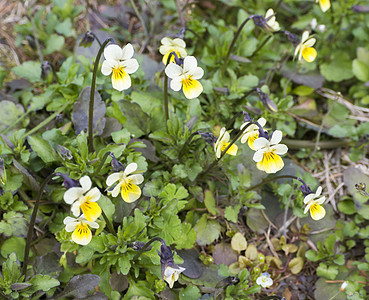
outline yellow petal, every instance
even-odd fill
[[[87,220],[92,222],[96,220],[101,214],[102,211],[101,210],[100,206],[95,202],[86,201],[80,207]]]
[[[119,91],[121,91],[130,88],[131,84],[131,80],[129,75],[127,73],[122,66],[118,66],[120,67],[115,67],[113,70],[111,80],[112,78],[112,84],[113,88]]]
[[[326,212],[323,206],[315,203],[310,206],[310,214],[313,220],[319,220],[325,217]]]
[[[256,131],[256,133],[249,136],[248,139],[248,146],[251,148],[249,149],[255,150],[254,146],[253,145],[254,141],[259,137],[259,135]]]
[[[270,152],[265,152],[263,157],[262,161],[258,163],[260,167],[259,168],[257,164],[258,169],[263,170],[267,173],[269,174],[271,173],[275,173],[283,168],[284,164],[284,163],[281,157],[273,152],[272,151]]]
[[[320,7],[323,12],[325,12],[329,9],[331,5],[330,0],[319,0]]]
[[[315,59],[317,55],[317,51],[312,47],[307,47],[309,48],[304,48],[302,51],[302,55],[304,59],[308,62],[313,62]]]
[[[86,245],[91,241],[92,235],[91,231],[87,225],[82,223],[80,223],[74,231],[72,235],[72,240],[76,243],[82,245]]]
[[[230,155],[234,156],[236,155],[238,150],[238,146],[234,144],[227,150],[227,151],[226,153]]]
[[[179,51],[176,51],[172,49],[170,51],[163,56],[162,61],[165,65],[167,65],[167,61],[169,56],[171,52],[175,52],[175,54],[179,57],[181,57]],[[168,65],[170,63],[175,63],[175,57],[176,56],[172,55],[169,62],[168,61]]]
[[[183,90],[184,94],[187,99],[191,99],[196,98],[202,93],[203,89],[203,88],[200,82],[190,77],[185,79],[182,82],[183,86]]]
[[[126,183],[122,184],[121,189],[121,193],[122,199],[126,202],[130,203],[136,201],[141,195],[141,189],[136,185],[132,183],[128,180]]]

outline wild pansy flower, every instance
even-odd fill
[[[113,197],[117,197],[120,191],[122,199],[126,202],[130,203],[136,201],[141,195],[141,189],[137,185],[142,183],[144,181],[144,177],[140,174],[131,174],[137,170],[137,163],[131,163],[127,165],[124,171],[120,172],[114,173],[108,176],[106,183],[108,186],[108,190]],[[118,182],[111,191],[111,187],[118,181]]]
[[[319,3],[320,7],[323,12],[326,12],[331,6],[330,0],[316,0],[316,3],[320,2]]]
[[[270,274],[266,272],[264,273],[263,273],[256,279],[256,283],[264,288],[268,288],[269,287],[273,284],[273,280],[270,278]]]
[[[71,204],[71,210],[74,216],[78,217],[80,214],[80,209],[88,221],[95,221],[101,214],[101,209],[96,202],[101,196],[100,190],[96,187],[91,189],[92,183],[88,176],[84,176],[79,180],[81,187],[72,187],[67,190],[64,194],[64,200],[67,204]]]
[[[296,47],[294,56],[296,57],[297,53],[298,54],[298,60],[301,60],[302,56],[307,62],[313,62],[315,59],[317,55],[317,51],[312,47],[315,43],[317,39],[309,37],[309,31],[304,31],[302,37],[301,41]]]
[[[317,220],[323,219],[326,213],[326,212],[323,206],[321,205],[323,204],[325,200],[325,196],[321,196],[322,188],[323,187],[319,186],[316,191],[315,193],[311,193],[305,196],[304,200],[304,204],[306,205],[304,212],[306,214],[310,209],[310,214],[312,219]]]
[[[115,44],[108,45],[104,50],[104,55],[105,59],[102,65],[101,72],[107,76],[112,74],[111,79],[113,88],[119,91],[125,90],[131,87],[131,79],[129,75],[137,71],[139,65],[136,59],[132,58],[134,53],[133,46],[129,43],[124,47],[122,48]]]
[[[171,63],[166,67],[165,72],[168,77],[172,79],[170,85],[170,86],[174,91],[178,91],[183,87],[183,92],[186,98],[191,99],[198,97],[202,93],[203,89],[202,84],[197,80],[203,78],[204,72],[202,68],[197,66],[197,59],[193,56],[188,56],[184,58],[183,67],[178,65],[174,63]]]
[[[259,126],[255,124],[251,124],[253,125],[248,126],[241,138],[241,143],[243,144],[247,142],[250,149],[255,150],[254,146],[253,145],[254,141],[259,137]],[[266,123],[266,120],[263,118],[259,118],[257,121],[258,124],[262,127],[264,127]],[[246,122],[241,125],[240,130],[242,130],[251,122]]]
[[[278,31],[280,30],[280,26],[276,19],[274,12],[272,8],[270,8],[266,13],[265,17],[268,28],[269,26],[269,31],[273,32],[274,31]]]
[[[230,134],[225,130],[227,129],[223,127],[220,132],[220,134],[214,146],[214,148],[216,155],[217,158],[220,158],[222,152],[227,148],[230,143],[229,141],[230,139]],[[238,146],[234,144],[227,150],[227,152],[226,153],[231,155],[234,156],[236,155],[238,150]]]
[[[68,233],[73,231],[73,233],[71,237],[74,242],[81,245],[86,245],[90,242],[92,238],[92,234],[90,229],[89,227],[96,229],[100,227],[99,226],[96,222],[92,222],[87,220],[84,215],[82,215],[78,218],[66,217],[63,222],[66,226],[65,225],[65,229]]]
[[[173,259],[174,253],[170,248],[169,246],[162,244],[161,247],[161,253],[159,250],[158,253],[160,258],[161,266],[161,273],[162,277],[168,284],[170,288],[172,288],[174,284],[174,282],[178,280],[180,274],[186,269],[175,264]]]
[[[173,52],[180,58],[184,58],[187,56],[187,52],[185,48],[186,44],[183,40],[179,38],[171,39],[167,37],[164,37],[161,41],[162,46],[161,44],[159,51],[163,56],[162,61],[165,65],[167,65],[167,61],[169,56],[171,52]],[[173,54],[169,62],[170,63],[175,63],[175,58]]]
[[[284,164],[283,160],[279,155],[285,154],[288,150],[287,146],[283,144],[279,144],[282,139],[282,132],[278,130],[273,132],[270,141],[264,137],[260,137],[255,140],[253,144],[254,150],[256,151],[253,157],[253,159],[257,164],[258,169],[267,173],[275,173],[283,168]]]

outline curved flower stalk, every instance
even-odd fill
[[[230,134],[227,132],[225,127],[223,127],[220,132],[220,134],[214,146],[215,154],[216,152],[216,157],[219,158],[221,157],[221,153],[227,148],[230,143]],[[227,152],[226,153],[231,155],[234,156],[236,155],[238,150],[238,146],[234,144],[227,150]],[[250,128],[252,126],[251,124]]]
[[[71,237],[74,242],[81,245],[88,245],[92,238],[92,234],[90,229],[89,227],[96,229],[100,227],[99,226],[96,222],[92,222],[86,219],[84,215],[82,215],[78,218],[66,217],[63,222],[66,226],[65,225],[65,230],[68,232],[73,232],[72,237]]]
[[[165,244],[161,244],[161,253],[159,250],[158,253],[160,258],[161,266],[161,271],[162,277],[168,284],[170,288],[172,288],[174,284],[174,282],[178,280],[180,273],[181,273],[186,269],[175,264],[173,259],[174,253],[175,252],[172,252],[171,248]]]
[[[284,165],[283,159],[279,156],[285,154],[288,150],[287,146],[283,144],[279,144],[282,139],[282,132],[278,130],[273,132],[270,141],[264,137],[257,138],[254,142],[253,146],[256,152],[253,157],[253,159],[257,164],[258,169],[267,173],[275,173],[282,169]]]
[[[202,68],[197,66],[197,59],[193,56],[188,56],[184,58],[183,67],[178,65],[174,63],[170,63],[165,69],[165,73],[168,77],[172,79],[170,86],[174,91],[179,91],[182,87],[184,95],[188,99],[193,99],[198,97],[202,93],[203,89],[202,84],[197,80],[203,78],[204,72]]]
[[[96,220],[100,216],[102,211],[100,207],[96,202],[100,199],[101,195],[100,191],[97,187],[91,188],[92,184],[91,180],[88,176],[84,176],[79,180],[81,187],[73,187],[67,190],[64,194],[63,198],[66,203],[72,205],[71,210],[74,216],[76,217],[80,216],[80,212],[81,210],[87,220],[92,222]]]
[[[182,39],[178,38],[172,39],[165,37],[161,40],[161,45],[159,49],[159,51],[163,56],[162,61],[166,66],[168,62],[167,60],[171,52],[174,52],[177,56],[179,58],[185,58],[187,55],[186,47],[186,43]],[[175,57],[173,54],[169,62],[170,63],[175,63]]]
[[[255,124],[251,124],[244,132],[244,133],[241,138],[241,143],[243,144],[247,142],[250,149],[255,150],[253,144],[256,139],[259,138],[259,126]],[[259,118],[257,121],[258,124],[262,127],[264,127],[266,123],[266,120],[263,118]],[[242,130],[251,122],[246,122],[241,125],[240,130]]]
[[[316,0],[316,3],[320,2],[319,3],[320,7],[323,12],[326,12],[331,6],[330,0]]]
[[[273,280],[270,278],[270,274],[266,272],[264,273],[263,273],[256,279],[256,283],[264,288],[268,288],[269,287],[273,284]]]
[[[270,8],[266,13],[265,17],[268,30],[268,31],[273,32],[278,31],[280,30],[280,26],[278,22],[276,20],[275,14],[272,8]]]
[[[315,59],[317,55],[317,51],[312,47],[315,43],[317,39],[309,37],[309,32],[304,30],[301,41],[296,47],[294,56],[296,57],[297,53],[298,55],[298,60],[302,60],[300,59],[303,58],[308,62],[313,62]]]
[[[304,204],[306,204],[306,206],[304,211],[305,215],[310,209],[310,214],[312,219],[317,220],[323,219],[326,213],[326,212],[323,206],[322,205],[325,201],[325,196],[321,196],[322,188],[323,187],[319,186],[316,191],[315,193],[311,193],[305,196],[304,200]]]
[[[120,191],[122,199],[126,202],[130,203],[136,201],[141,195],[141,189],[137,185],[142,183],[144,181],[144,177],[140,174],[131,174],[137,170],[137,163],[130,163],[125,169],[124,171],[120,172],[114,173],[108,176],[106,183],[108,187],[108,192],[110,192],[113,197],[117,197]],[[113,189],[112,186],[117,182],[118,182]]]
[[[131,79],[129,75],[137,71],[139,65],[136,59],[132,58],[134,54],[134,50],[132,45],[129,42],[125,47],[121,48],[117,45],[113,44],[107,46],[104,50],[104,55],[105,59],[103,63],[101,68],[101,72],[106,76],[111,75],[112,84],[113,88],[119,91],[125,90],[131,87]]]

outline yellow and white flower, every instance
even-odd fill
[[[269,31],[278,31],[280,30],[280,26],[278,22],[276,21],[276,17],[274,16],[274,12],[272,8],[271,8],[266,12],[265,19],[267,20],[266,22],[269,28],[270,28]]]
[[[255,152],[253,159],[257,164],[258,169],[267,173],[275,173],[283,168],[284,164],[283,160],[279,155],[285,154],[288,150],[287,146],[283,144],[279,144],[282,139],[282,132],[278,130],[275,130],[272,135],[270,141],[263,137],[258,138],[254,141],[253,145]]]
[[[296,57],[297,53],[298,55],[298,60],[302,60],[300,59],[303,58],[308,62],[313,62],[315,59],[317,55],[317,51],[312,47],[315,43],[317,39],[309,37],[309,31],[304,31],[302,37],[301,41],[296,47],[294,56]]]
[[[317,4],[319,2],[320,7],[323,12],[326,12],[331,6],[330,0],[316,0]]]
[[[92,234],[90,229],[89,227],[96,229],[100,227],[99,226],[96,222],[92,222],[87,220],[84,215],[82,215],[78,218],[66,217],[63,222],[66,226],[65,225],[65,230],[68,232],[73,232],[72,236],[72,240],[76,243],[82,245],[86,245],[90,242],[92,238]]]
[[[140,174],[131,174],[137,170],[137,163],[130,163],[123,172],[114,173],[108,176],[106,183],[108,186],[108,190],[112,186],[118,181],[118,182],[112,190],[111,193],[112,197],[117,197],[120,191],[122,199],[126,202],[130,203],[136,201],[141,195],[141,189],[137,185],[142,183],[144,181],[144,177]]]
[[[270,278],[270,274],[266,272],[264,273],[263,273],[256,279],[256,283],[264,288],[268,288],[269,287],[273,284],[273,280]]]
[[[217,140],[214,146],[214,148],[216,155],[217,158],[220,158],[222,152],[227,148],[230,143],[229,140],[230,140],[230,136],[228,132],[227,133],[226,128],[223,127],[220,132],[219,138]],[[226,153],[231,155],[234,156],[236,155],[238,150],[238,146],[234,144],[227,150],[227,152]]]
[[[174,268],[170,266],[167,266],[164,271],[164,280],[168,283],[170,288],[172,288],[174,284],[174,282],[178,280],[179,276],[179,274],[185,270],[185,268],[177,266],[179,268]]]
[[[76,217],[80,216],[80,210],[83,213],[88,221],[95,221],[101,214],[101,209],[96,202],[100,199],[101,195],[100,190],[96,187],[91,189],[92,183],[88,176],[84,176],[79,180],[81,187],[73,187],[67,190],[64,194],[64,200],[67,204],[71,204],[71,210],[74,216]]]
[[[131,79],[129,75],[137,71],[139,65],[136,59],[132,58],[134,53],[133,46],[129,43],[124,47],[122,48],[115,44],[108,45],[104,50],[104,55],[105,59],[102,65],[101,72],[107,76],[111,74],[112,84],[113,88],[119,91],[125,90],[131,87]]]
[[[325,200],[325,196],[321,196],[322,188],[323,187],[319,186],[316,191],[315,193],[308,194],[304,199],[304,203],[306,206],[304,211],[305,215],[310,209],[310,214],[312,219],[317,220],[323,219],[326,213],[326,212],[323,206],[321,205],[323,204]]]
[[[159,49],[159,52],[163,55],[162,62],[166,65],[167,65],[167,61],[169,56],[171,52],[175,52],[178,57],[180,58],[184,58],[187,56],[187,52],[185,48],[186,44],[183,40],[179,38],[171,39],[167,37],[164,37],[161,41],[161,45]],[[172,54],[172,56],[169,63],[175,62],[175,58]]]
[[[248,146],[253,150],[255,150],[254,146],[253,145],[254,141],[259,137],[259,127],[255,124],[251,124],[253,125],[248,126],[241,138],[241,143],[243,144],[247,142],[248,142]],[[264,127],[266,123],[266,120],[263,118],[259,118],[257,121],[261,127]],[[240,130],[242,130],[251,122],[246,122],[241,125]]]
[[[203,89],[202,84],[197,80],[203,78],[204,72],[202,68],[197,66],[197,59],[193,56],[188,56],[184,58],[183,67],[178,65],[174,63],[171,63],[166,67],[165,72],[168,77],[172,79],[170,85],[171,88],[175,91],[179,91],[183,86],[183,92],[186,98],[191,99],[198,97],[202,93]]]

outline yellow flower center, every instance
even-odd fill
[[[79,237],[83,237],[89,235],[90,230],[88,226],[86,224],[82,223],[80,223],[77,227],[75,231],[76,233]]]
[[[230,143],[229,143],[222,141],[221,143],[221,147],[220,147],[222,152],[227,148]]]
[[[113,68],[113,79],[116,80],[122,80],[127,74],[122,66],[118,66]]]
[[[256,133],[249,135],[248,140],[248,144],[250,148],[250,149],[255,150],[254,146],[253,145],[254,141],[259,137],[259,133],[257,131]]]
[[[88,221],[94,221],[100,216],[102,211],[101,210],[100,206],[95,202],[93,202],[89,201],[89,197],[86,197],[85,202],[81,204],[80,208]]]
[[[196,82],[194,81],[197,81],[191,78],[192,77],[187,77],[187,78],[182,79],[183,89],[188,89],[186,90],[193,88],[195,86]]]

